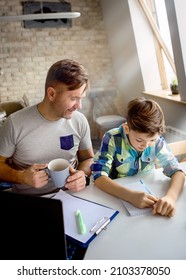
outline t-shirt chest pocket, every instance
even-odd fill
[[[74,146],[74,142],[73,135],[70,135],[66,136],[61,136],[60,139],[60,148],[64,150],[69,150],[73,148]]]

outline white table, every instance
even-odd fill
[[[175,216],[171,218],[150,214],[132,217],[128,215],[120,200],[102,191],[95,186],[91,185],[85,190],[75,195],[112,207],[116,209],[120,212],[108,226],[106,230],[102,231],[90,244],[86,253],[85,259],[90,260],[92,259],[97,260],[101,259],[108,260],[168,260],[176,259],[177,260],[186,259],[186,187],[183,191],[176,204],[177,207]],[[162,173],[162,169],[157,169],[153,172],[146,175],[140,175],[118,179],[116,179],[122,183],[142,179],[154,194],[161,197],[166,191],[168,187],[169,179]],[[181,165],[186,173],[186,161]]]

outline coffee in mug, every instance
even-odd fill
[[[55,187],[60,188],[64,186],[69,175],[69,161],[68,161],[65,159],[58,158],[53,160],[48,163],[48,168],[50,176],[52,179],[55,186]]]

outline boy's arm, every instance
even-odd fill
[[[176,171],[171,177],[169,188],[166,194],[166,195],[159,199],[155,206],[154,205],[153,214],[160,214],[166,216],[172,217],[175,213],[175,207],[176,201],[181,193],[182,191],[185,180],[185,176],[183,172],[181,171]]]
[[[102,175],[96,179],[94,183],[97,187],[106,192],[112,195],[129,202],[130,203],[136,207],[140,208],[151,207],[152,207],[153,204],[157,202],[157,198],[154,196],[145,192],[137,191],[130,190],[124,186],[119,184],[119,183],[106,176]]]
[[[176,201],[178,198],[183,189],[183,187],[185,180],[185,176],[183,172],[182,171],[178,171],[176,172],[171,176],[171,180],[169,186],[169,188],[166,195],[171,197]]]

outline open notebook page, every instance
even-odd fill
[[[152,213],[152,208],[138,208],[134,206],[128,202],[123,200],[121,200],[129,215],[134,216],[138,215],[142,215]],[[137,181],[131,182],[125,184],[126,187],[132,190],[137,191],[141,191],[146,192],[152,194],[152,192],[150,191],[142,180]]]

